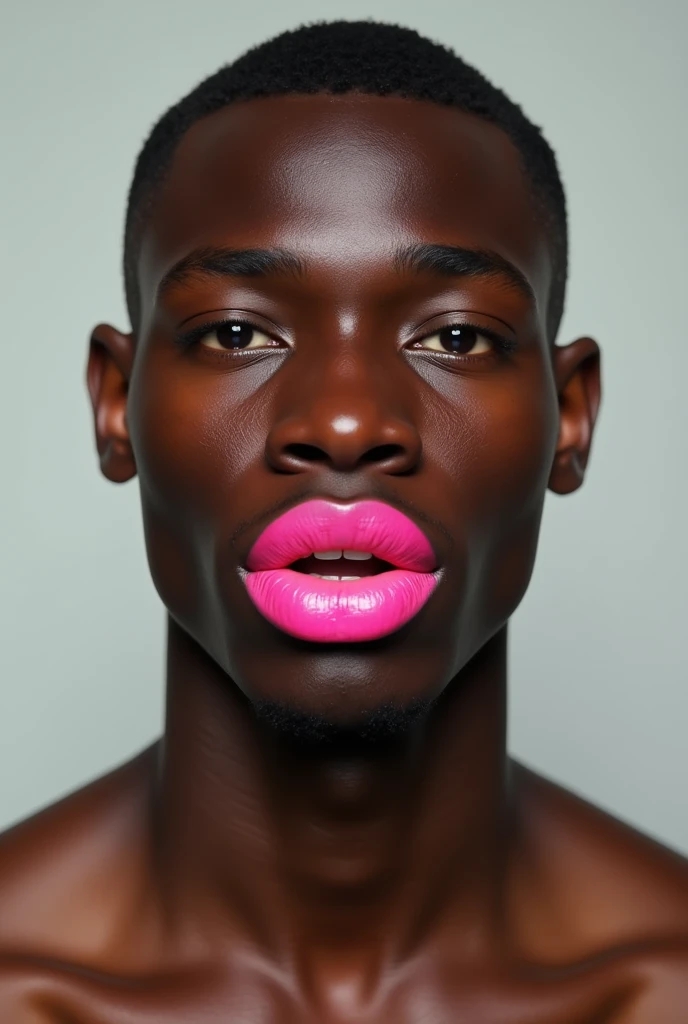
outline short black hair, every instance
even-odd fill
[[[137,267],[140,242],[156,191],[171,163],[177,144],[196,121],[239,100],[294,94],[340,94],[354,92],[382,96],[392,95],[450,106],[479,117],[503,130],[515,145],[548,234],[553,270],[547,316],[548,339],[554,342],[563,310],[567,270],[567,222],[565,197],[554,154],[539,128],[528,120],[519,106],[446,46],[434,42],[405,27],[368,20],[320,22],[287,31],[251,49],[209,77],[168,110],[155,125],[138,156],[128,198],[124,246],[124,272],[127,306],[134,331],[141,319]]]

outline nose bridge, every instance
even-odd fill
[[[400,415],[403,399],[398,380],[396,389],[393,382],[399,375],[394,358],[382,351],[382,346],[358,344],[352,338],[340,343],[337,348],[331,345],[326,353],[324,345],[318,357],[309,359],[312,381],[307,396],[322,413],[328,406],[335,416],[352,415],[358,408],[360,416],[367,414],[379,417]]]
[[[279,413],[274,422],[268,440],[268,459],[275,466],[293,465],[296,461],[321,462],[326,458],[333,468],[354,469],[365,463],[384,461],[392,471],[408,471],[418,461],[420,454],[420,437],[414,415],[412,396],[403,379],[405,375],[397,352],[381,352],[381,346],[360,343],[349,337],[338,342],[314,347],[315,351],[295,353],[283,379],[283,391],[278,401]]]

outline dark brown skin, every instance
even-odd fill
[[[167,720],[164,738],[129,763],[10,831],[0,841],[0,1021],[15,1024],[145,1024],[150,1021],[249,1024],[435,1024],[677,1024],[688,1021],[688,866],[686,861],[516,763],[506,753],[507,622],[530,582],[545,491],[569,494],[582,484],[600,399],[599,350],[589,337],[551,351],[544,331],[552,257],[515,151],[505,134],[475,118],[427,102],[353,96],[273,98],[236,105],[200,122],[183,139],[146,231],[140,261],[143,316],[136,338],[101,324],[93,333],[88,372],[102,472],[114,482],[139,476],[150,569],[169,616]],[[446,571],[431,601],[406,627],[380,642],[333,646],[297,642],[264,621],[250,601],[237,571],[262,528],[282,510],[310,497],[382,499],[406,512],[428,533]],[[251,700],[278,700],[345,724],[383,703],[438,697],[433,710],[400,739],[374,750],[327,751],[295,746],[255,718]],[[454,276],[394,267],[394,249],[420,241],[488,250],[511,262],[531,286],[534,299],[504,276]],[[158,287],[173,265],[201,246],[291,250],[305,263],[302,272],[236,277],[195,273]],[[264,334],[254,356],[217,352],[212,334],[185,352],[174,343],[176,333],[230,315],[249,317]],[[439,357],[422,339],[456,322],[471,322],[518,342],[516,352]]]

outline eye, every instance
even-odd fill
[[[237,321],[226,321],[195,333],[195,341],[206,348],[224,351],[250,350],[269,347],[274,347],[278,344],[265,333],[259,330],[249,323]]]
[[[489,334],[471,325],[453,325],[443,328],[416,343],[417,347],[422,347],[427,350],[454,354],[461,356],[474,356],[481,355],[491,352],[495,347],[495,343]]]

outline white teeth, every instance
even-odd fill
[[[315,558],[322,560],[336,560],[343,557],[347,559],[356,560],[368,560],[373,557],[371,553],[354,550],[339,550],[313,552]]]
[[[327,580],[336,581],[354,581],[359,579],[362,577],[354,576],[326,576],[313,573],[308,574],[313,577]]]

